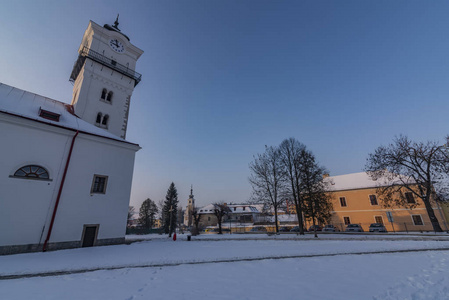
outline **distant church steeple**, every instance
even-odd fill
[[[189,227],[193,225],[192,213],[195,207],[193,191],[193,185],[191,185],[191,189],[189,197],[187,207],[186,205],[186,210],[184,220],[184,225],[188,226]]]

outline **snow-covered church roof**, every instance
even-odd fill
[[[103,129],[97,127],[85,121],[74,115],[73,110],[71,105],[23,90],[1,83],[0,84],[0,112],[6,113],[12,115],[17,116],[42,123],[46,123],[55,126],[80,131],[80,132],[103,137],[129,143],[125,140]],[[42,117],[39,112],[43,110],[59,115],[59,120],[57,121]]]
[[[259,205],[259,204],[255,205],[251,204],[227,204],[228,208],[230,209],[233,214],[240,213],[248,214],[249,213],[259,213],[262,211],[263,205]],[[214,204],[209,204],[205,206],[200,208],[199,211],[200,214],[204,214],[213,213],[214,211]],[[259,207],[256,206],[261,206],[259,210]]]
[[[412,179],[406,179],[405,176],[399,175],[392,179],[382,179],[374,180],[365,172],[361,172],[357,173],[354,173],[336,176],[330,176],[325,178],[324,181],[330,182],[330,187],[332,191],[347,190],[358,189],[371,188],[375,188],[381,186],[391,185],[396,184],[401,184],[403,180],[405,182],[412,183]],[[391,173],[388,174],[391,175]]]

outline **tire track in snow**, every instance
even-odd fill
[[[392,250],[373,251],[351,252],[330,253],[324,254],[311,254],[295,255],[275,256],[271,256],[243,258],[237,258],[223,259],[199,261],[187,261],[167,263],[155,263],[136,265],[125,265],[90,268],[79,269],[59,271],[53,271],[30,273],[20,274],[0,275],[0,280],[8,280],[29,278],[38,277],[49,277],[74,274],[78,274],[106,270],[134,269],[135,268],[148,268],[169,267],[185,265],[207,264],[222,263],[244,262],[249,261],[256,261],[281,259],[302,258],[329,257],[336,256],[359,255],[382,254],[405,253],[436,251],[448,251],[449,248],[428,248],[426,249],[414,249]]]

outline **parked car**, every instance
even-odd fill
[[[318,225],[313,225],[309,227],[308,231],[310,232],[314,232],[315,230],[318,231],[322,231],[322,227]]]
[[[380,223],[372,223],[369,228],[369,232],[387,232],[387,231],[384,225]]]
[[[333,225],[329,224],[330,225],[325,225],[322,231],[325,232],[335,232],[339,231],[339,229]]]
[[[292,229],[291,227],[283,226],[279,228],[279,232],[290,232],[291,228]]]
[[[292,232],[300,232],[299,226],[296,226],[294,227],[289,231]],[[304,228],[304,232],[307,232],[307,230],[308,229]]]
[[[253,227],[250,231],[251,232],[267,232],[267,229],[265,227],[261,226],[257,226]]]
[[[345,232],[364,232],[363,227],[362,229],[361,225],[357,224],[348,224],[345,230]]]

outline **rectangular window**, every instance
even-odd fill
[[[339,198],[341,207],[346,207],[347,205],[345,197],[341,197]]]
[[[423,223],[423,221],[421,215],[412,215],[412,219],[415,226],[425,225]]]
[[[369,195],[369,197],[371,205],[378,205],[378,203],[376,195]]]
[[[105,194],[107,185],[108,177],[108,176],[101,175],[97,175],[95,174],[94,176],[92,185],[91,190],[91,194],[97,193],[98,194]]]
[[[406,192],[405,194],[406,200],[408,204],[415,204],[416,202],[415,200],[412,192]]]
[[[343,217],[344,221],[344,224],[347,225],[351,224],[350,219],[350,217]]]
[[[383,220],[382,216],[375,216],[375,223],[384,224],[383,221]]]

